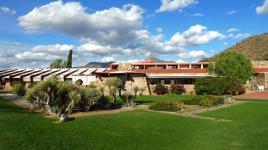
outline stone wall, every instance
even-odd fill
[[[265,73],[265,89],[268,89],[268,73]]]
[[[253,68],[268,68],[268,61],[252,61]]]
[[[146,77],[131,77],[130,79],[126,81],[125,85],[125,89],[128,91],[133,91],[133,89],[136,85],[137,86],[141,89],[141,88],[144,89],[143,95],[150,95],[150,93],[147,83]]]

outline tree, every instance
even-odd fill
[[[223,55],[216,59],[215,69],[214,71],[217,76],[226,78],[225,79],[226,85],[229,85],[225,88],[227,88],[227,93],[231,94],[235,94],[238,92],[231,90],[233,91],[228,91],[228,89],[239,89],[241,85],[242,84],[246,83],[250,78],[252,75],[253,68],[251,62],[246,56],[241,53],[231,52],[227,52],[223,54]],[[228,86],[232,86],[233,87],[228,87]]]
[[[69,50],[68,58],[67,59],[66,68],[72,68],[72,52],[73,54],[72,50]]]
[[[119,78],[113,77],[114,78],[109,78],[105,80],[105,85],[107,85],[109,90],[109,94],[112,98],[112,102],[115,103],[116,99],[116,95],[119,89],[120,83],[121,82]]]
[[[50,63],[49,67],[52,68],[65,68],[65,62],[61,59],[57,59],[55,60],[51,63]]]

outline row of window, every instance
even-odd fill
[[[163,84],[167,85],[174,84],[194,84],[195,80],[196,79],[190,78],[182,78],[180,79],[148,79],[148,83],[151,85]]]

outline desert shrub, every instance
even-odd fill
[[[83,111],[87,111],[91,110],[94,106],[95,105],[96,105],[101,98],[101,94],[102,95],[100,91],[96,88],[90,88],[86,87],[88,88],[83,88],[79,89],[80,97],[81,95],[81,100],[79,101],[77,106]]]
[[[202,98],[202,96],[194,96],[193,98],[189,99],[183,100],[183,103],[187,105],[199,105]]]
[[[173,84],[170,86],[170,93],[173,94],[180,95],[186,92],[186,91],[183,85]]]
[[[222,104],[224,104],[224,99],[223,97],[208,95],[203,95],[205,96],[200,96],[201,98],[200,104],[201,106],[205,106],[210,107]]]
[[[177,103],[171,102],[156,102],[152,104],[149,108],[149,109],[153,110],[162,111],[177,111],[181,110],[181,108]]]
[[[224,104],[224,98],[219,96],[207,95],[197,95],[191,99],[183,100],[183,103],[187,105],[197,105],[206,106],[210,107],[216,105]]]
[[[153,92],[159,95],[169,94],[167,93],[169,93],[168,88],[161,84],[157,84],[154,89]]]
[[[205,106],[210,107],[213,105],[213,100],[208,98],[208,97],[203,96],[199,103],[201,106]]]
[[[12,86],[12,90],[17,96],[22,97],[25,95],[26,91],[25,87],[20,83],[14,83]]]
[[[206,78],[200,78],[195,81],[195,91],[197,95],[202,95],[206,94],[211,95],[222,95],[224,93],[225,89],[224,85],[225,81],[224,78],[216,77],[208,77]]]

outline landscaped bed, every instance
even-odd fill
[[[5,100],[1,97],[0,102],[0,127],[1,131],[0,138],[0,149],[113,149],[117,150],[124,149],[146,149],[144,150],[167,149],[202,149],[206,150],[213,149],[255,149],[259,150],[263,149],[267,149],[268,145],[266,141],[268,137],[268,110],[268,102],[264,101],[253,102],[249,102],[208,112],[197,114],[200,116],[222,119],[228,119],[232,122],[216,121],[199,118],[184,117],[177,115],[164,114],[139,110],[106,115],[91,116],[78,118],[73,121],[65,123],[55,123],[57,120],[46,118],[42,114],[23,109],[15,105],[10,101]]]

